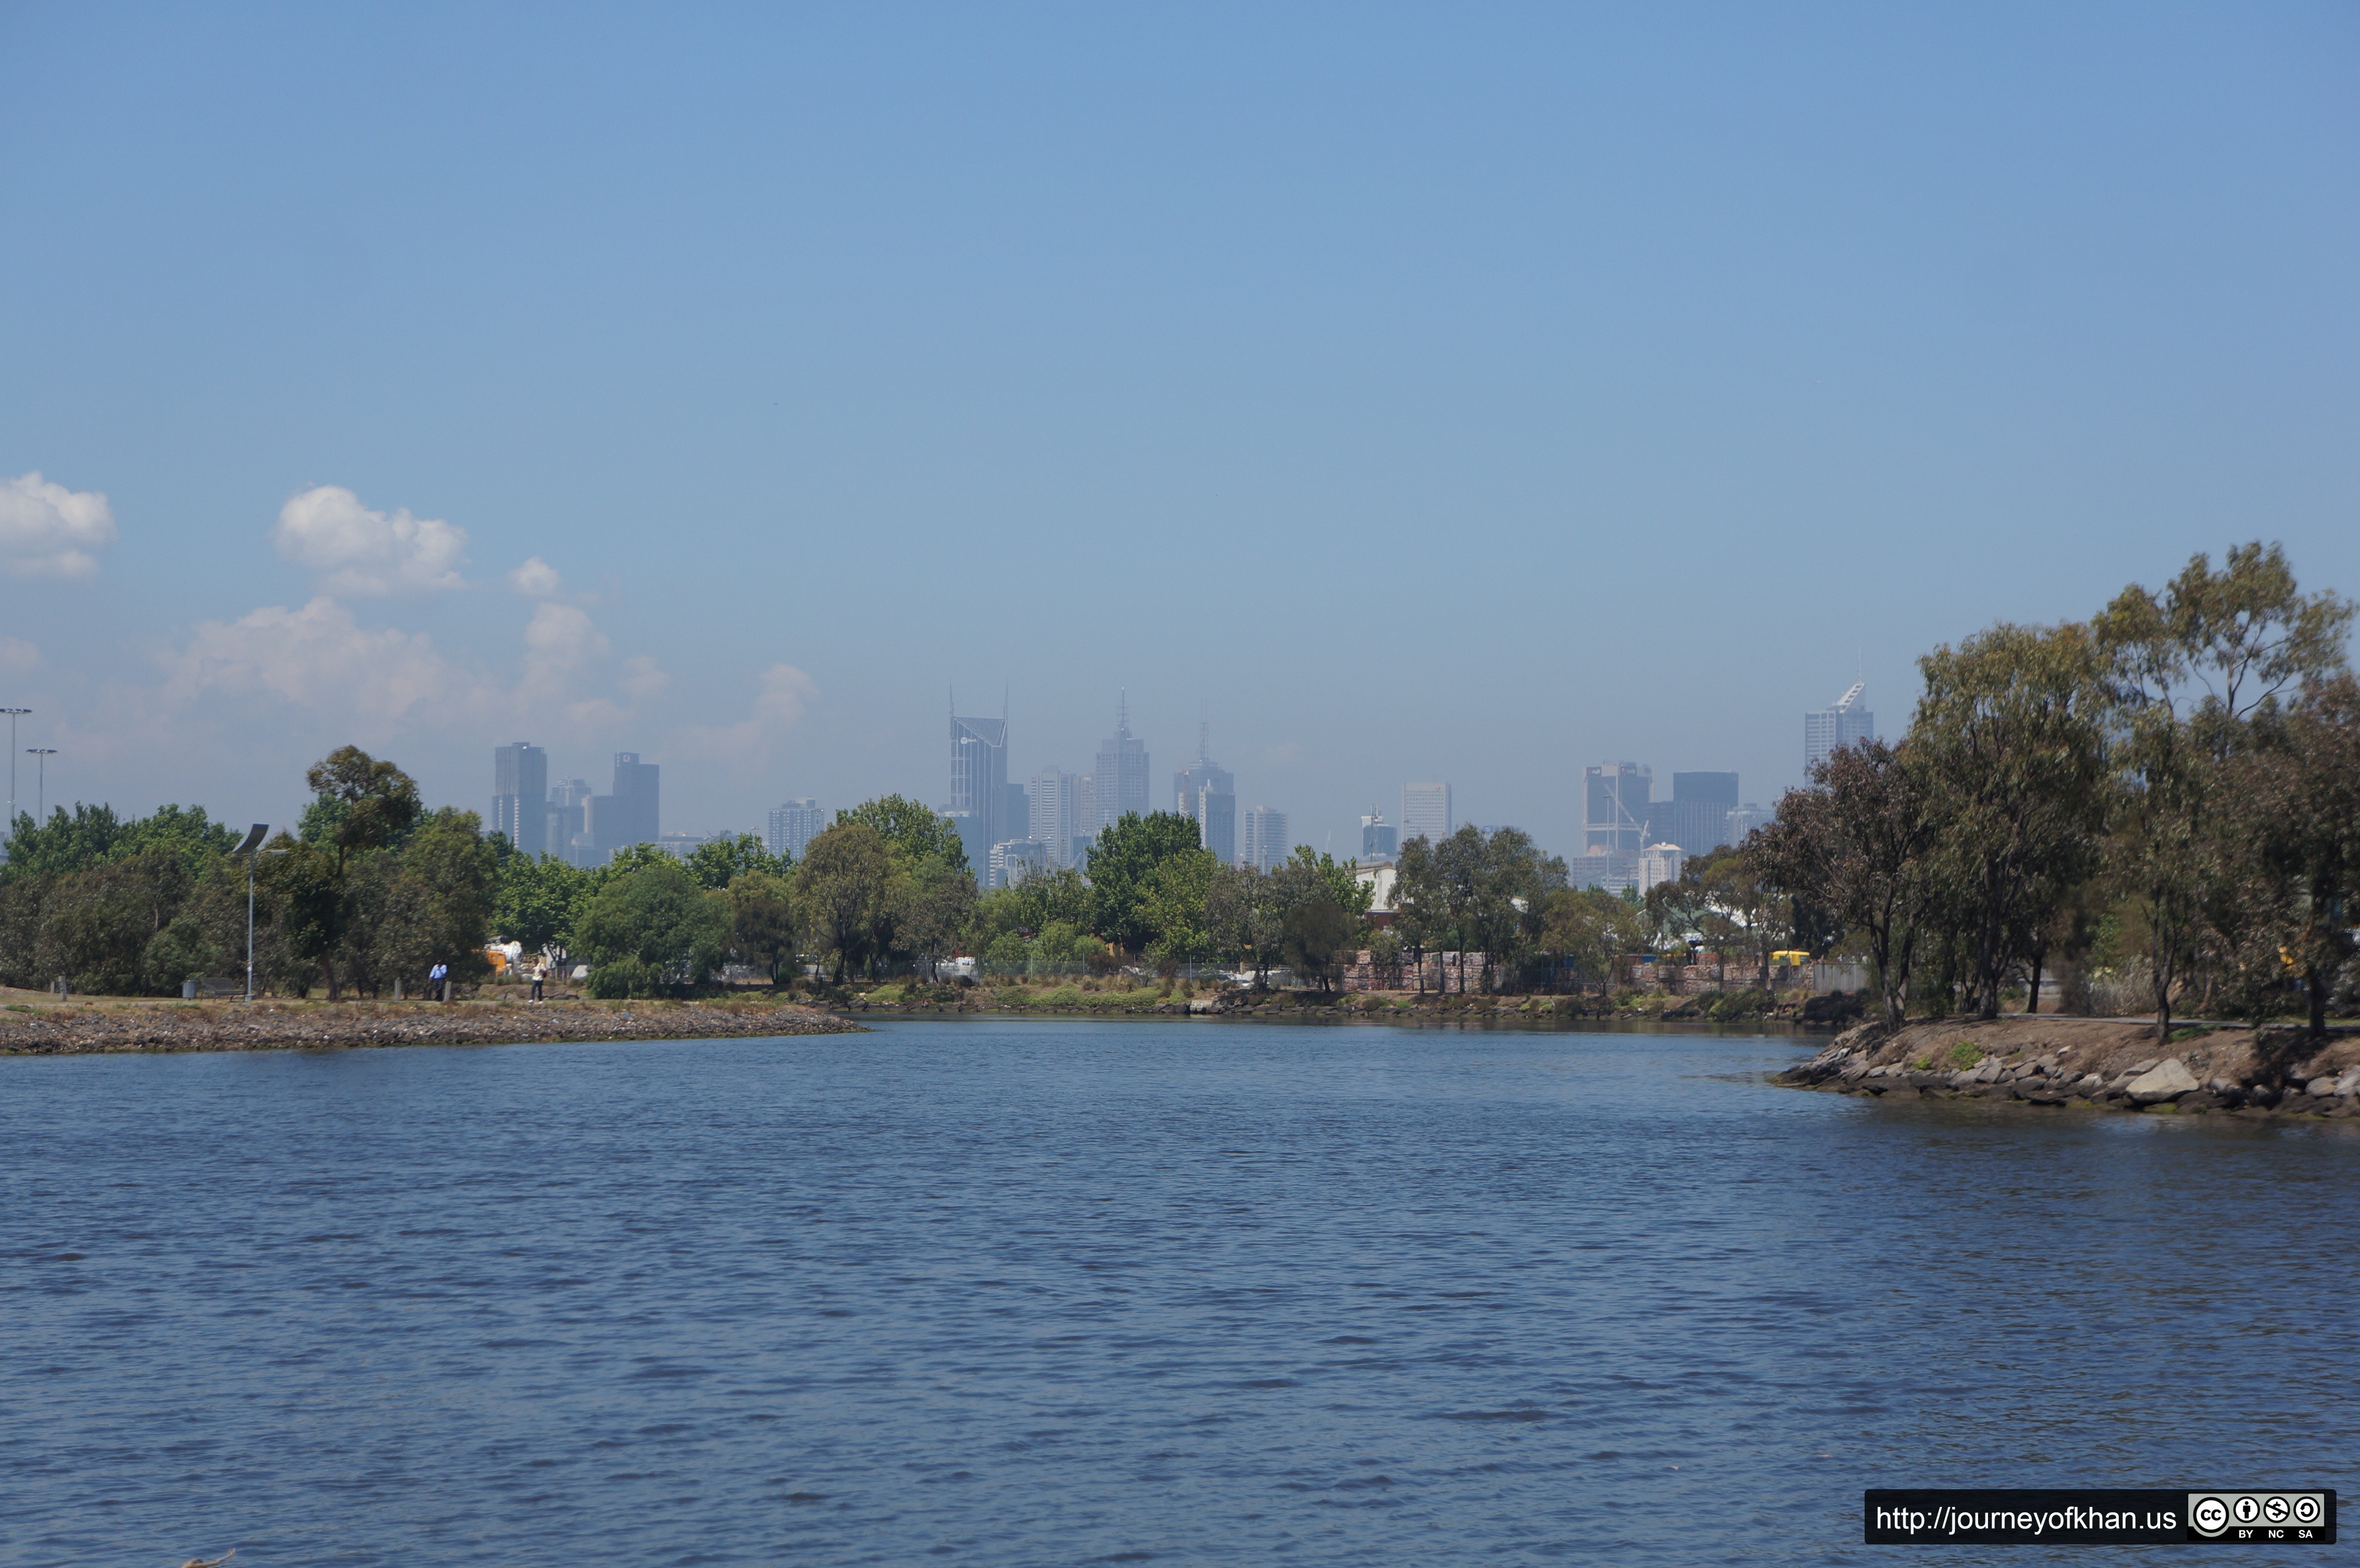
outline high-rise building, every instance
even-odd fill
[[[1874,714],[1864,705],[1864,681],[1857,681],[1829,708],[1807,713],[1804,717],[1807,773],[1837,749],[1875,738]]]
[[[1086,862],[1088,844],[1095,843],[1099,822],[1095,774],[1084,774],[1074,777],[1074,837],[1066,864],[1078,867]]]
[[[1200,727],[1199,756],[1193,764],[1175,775],[1175,810],[1198,823],[1200,844],[1224,865],[1236,859],[1236,809],[1233,775],[1211,761],[1208,752],[1208,724]]]
[[[769,813],[767,846],[770,855],[800,860],[811,840],[828,826],[824,813],[814,798],[805,797],[788,800]]]
[[[1390,861],[1397,856],[1399,845],[1398,828],[1386,822],[1379,810],[1372,806],[1371,813],[1361,817],[1361,845],[1360,858],[1362,864]]]
[[[1012,887],[1046,867],[1046,845],[1028,838],[1003,842],[993,846],[989,852],[988,886],[994,888]]]
[[[1403,786],[1398,844],[1406,844],[1422,837],[1437,846],[1454,831],[1450,788],[1447,782],[1410,783]]]
[[[1754,802],[1746,802],[1730,812],[1728,830],[1730,843],[1741,844],[1754,829],[1766,825],[1775,818],[1775,811],[1769,811]]]
[[[1076,833],[1076,794],[1079,778],[1051,767],[1037,772],[1029,780],[1027,836],[1044,846],[1044,865],[1053,868],[1071,864]]]
[[[588,811],[594,794],[586,779],[577,778],[562,781],[548,790],[545,833],[546,852],[580,867],[595,864],[589,833]]]
[[[1266,807],[1257,807],[1247,812],[1244,819],[1244,840],[1240,855],[1240,864],[1252,866],[1266,872],[1284,862],[1291,853],[1286,813]]]
[[[1149,757],[1142,742],[1131,735],[1128,726],[1127,692],[1119,701],[1117,733],[1101,743],[1094,779],[1096,816],[1091,827],[1098,832],[1113,825],[1127,812],[1147,813],[1152,810]]]
[[[593,865],[603,864],[617,850],[657,841],[660,836],[660,766],[640,761],[639,753],[615,753],[613,793],[591,798],[588,803],[586,825]]]
[[[1654,831],[1691,856],[1700,855],[1731,842],[1729,817],[1739,804],[1739,779],[1735,772],[1675,772],[1673,777],[1673,797],[1668,805],[1655,803]]]
[[[1639,851],[1645,841],[1652,811],[1652,768],[1630,762],[1612,762],[1584,769],[1585,799],[1584,854]]]
[[[506,835],[517,851],[535,858],[549,850],[547,812],[548,778],[547,753],[541,748],[523,741],[496,747],[492,830]]]
[[[949,719],[950,763],[949,799],[945,812],[959,834],[969,866],[981,877],[988,874],[991,845],[1014,835],[1003,828],[1001,818],[1007,808],[1007,720],[953,716]]]
[[[1677,882],[1685,857],[1680,846],[1667,842],[1649,845],[1640,852],[1637,861],[1637,888],[1643,895],[1658,883]]]

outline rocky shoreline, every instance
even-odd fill
[[[287,1001],[174,1003],[132,1001],[0,1007],[0,1055],[202,1051],[817,1035],[859,1030],[860,1025],[811,1007],[762,1002],[555,1001],[540,1004],[502,1000],[477,1002],[339,1003]]]
[[[2158,1048],[2152,1025],[2101,1020],[2018,1017],[1992,1021],[1934,1020],[1910,1024],[1889,1037],[1881,1024],[1863,1025],[1843,1033],[1812,1060],[1775,1076],[1774,1081],[1792,1086],[1886,1099],[1979,1099],[2038,1108],[2179,1115],[2223,1114],[2249,1117],[2350,1118],[2360,1115],[2360,1036],[2345,1033],[2322,1043],[2293,1029],[2191,1026]]]

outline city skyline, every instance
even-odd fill
[[[1345,855],[1402,781],[1450,778],[1459,815],[1578,847],[1584,808],[1564,781],[1609,755],[1675,773],[1733,769],[1763,805],[1803,778],[1794,718],[1862,679],[1889,735],[1905,729],[1920,655],[2000,620],[2053,624],[2254,535],[2282,541],[2306,585],[2360,593],[2348,429],[2360,422],[2360,305],[2342,276],[2360,219],[2349,12],[1997,15],[1969,30],[1929,12],[1726,17],[1712,50],[1668,15],[1527,11],[1460,18],[1196,20],[1175,49],[1146,16],[942,17],[908,34],[868,14],[739,16],[721,49],[587,18],[572,47],[649,83],[619,105],[585,103],[533,20],[322,14],[298,28],[236,8],[115,27],[100,13],[45,8],[7,34],[19,77],[0,108],[0,194],[60,240],[15,249],[0,384],[0,572],[18,589],[0,647],[0,704],[28,707],[51,800],[203,801],[241,820],[290,819],[308,765],[344,743],[399,760],[432,798],[484,809],[483,755],[526,735],[570,778],[627,746],[664,760],[669,822],[746,829],[790,793],[836,802],[940,788],[940,717],[912,692],[1014,686],[1019,761],[1092,773],[1116,688],[1164,778],[1209,708],[1243,809],[1284,802],[1302,841]],[[982,541],[1028,573],[1029,597],[979,593]],[[437,106],[426,115],[349,114],[366,98]],[[528,145],[532,181],[480,150]]]

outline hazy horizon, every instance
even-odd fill
[[[10,9],[1,16],[0,199],[16,217],[0,326],[0,705],[29,707],[17,748],[50,746],[49,802],[199,803],[231,822],[294,820],[306,764],[346,741],[400,762],[434,802],[488,809],[495,745],[528,739],[603,791],[616,750],[662,765],[665,831],[756,830],[781,800],[945,795],[945,702],[1011,718],[1010,775],[1089,770],[1124,690],[1160,806],[1205,722],[1240,804],[1285,810],[1296,840],[1349,853],[1372,803],[1394,817],[1404,781],[1448,779],[1459,821],[1522,825],[1558,854],[1579,847],[1581,768],[1607,760],[1735,772],[1763,805],[1802,779],[1802,717],[1862,677],[1885,735],[1907,724],[1918,654],[1999,619],[2057,622],[2249,538],[2283,541],[2304,586],[2360,596],[2360,308],[2348,283],[2360,215],[2360,15],[2344,6],[2118,6],[1930,12],[1292,11],[694,12]]]

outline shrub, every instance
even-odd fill
[[[1076,1007],[1082,1002],[1082,993],[1073,985],[1065,985],[1047,992],[1039,998],[1040,1005],[1051,1007]]]
[[[1983,1052],[1973,1041],[1962,1040],[1953,1044],[1948,1054],[1948,1061],[1954,1069],[1962,1070],[1974,1065],[1982,1059]]]

